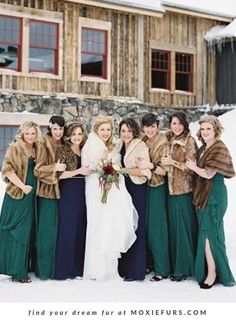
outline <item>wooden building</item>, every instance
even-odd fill
[[[118,100],[123,98],[140,102],[160,108],[184,108],[203,105],[208,103],[213,105],[216,100],[216,90],[215,81],[216,71],[214,54],[208,50],[203,36],[216,24],[227,24],[233,19],[229,16],[213,13],[199,12],[171,5],[166,1],[145,1],[131,0],[127,1],[91,0],[0,0],[0,107],[1,117],[7,111],[8,102],[2,103],[1,93],[17,94],[25,97],[34,95],[47,97],[60,96],[74,98],[93,98]],[[6,142],[6,133],[21,122],[20,116],[10,119],[7,115],[7,124],[0,120],[0,142]]]
[[[228,23],[231,18],[201,13],[177,8],[166,5],[145,8],[135,5],[124,5],[125,1],[56,0],[1,0],[0,6],[0,31],[0,90],[53,95],[57,93],[63,93],[70,95],[94,96],[103,98],[116,97],[125,97],[134,98],[161,107],[186,107],[215,102],[215,56],[208,53],[204,39],[204,34],[213,26],[218,23]]]

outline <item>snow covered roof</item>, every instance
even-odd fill
[[[161,4],[161,0],[100,0],[100,2],[104,2],[116,4],[126,6],[140,8],[147,10],[159,11],[164,12],[164,10]]]
[[[217,25],[213,27],[208,31],[204,37],[204,38],[208,43],[210,45],[218,44],[222,43],[225,39],[229,39],[234,40],[232,39],[236,38],[236,19],[234,19],[231,23],[226,26],[224,25]]]
[[[236,1],[234,0],[180,0],[161,0],[162,4],[168,6],[177,8],[206,14],[215,16],[231,18],[235,18],[236,16]]]
[[[69,2],[74,2],[94,5],[107,8],[111,8],[130,12],[134,12],[147,15],[161,16],[165,13],[166,9],[170,8],[193,12],[202,15],[206,15],[216,17],[228,21],[231,19],[236,18],[236,0],[65,0]]]
[[[124,11],[140,14],[147,15],[155,16],[159,17],[163,15],[165,11],[161,3],[161,0],[98,0],[67,0],[65,1],[71,2],[75,2],[80,3],[97,6],[101,7],[114,9]]]

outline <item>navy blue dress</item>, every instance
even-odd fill
[[[62,179],[60,182],[60,193],[61,197],[59,201],[58,210],[58,231],[56,251],[55,270],[54,278],[59,280],[61,279],[74,278],[78,276],[82,277],[83,274],[85,246],[86,228],[86,215],[85,192],[85,178],[81,175],[67,179]],[[81,158],[77,155],[77,168],[81,167]]]
[[[146,262],[146,254],[145,231],[146,203],[147,193],[147,185],[146,183],[138,185],[133,183],[129,176],[125,176],[125,181],[126,187],[128,191],[132,198],[133,203],[138,213],[139,218],[138,223],[138,227],[136,231],[137,239],[131,247],[126,253],[122,254],[122,256],[119,260],[119,264],[118,269],[120,276],[124,278],[124,280],[142,280],[145,278]],[[125,167],[124,163],[125,149],[124,144],[121,150],[121,161],[122,167]]]

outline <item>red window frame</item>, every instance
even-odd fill
[[[177,74],[184,75],[188,75],[188,89],[183,91],[189,92],[193,92],[193,54],[184,53],[178,52],[176,52],[175,55],[175,72],[177,77]],[[178,61],[177,57],[182,57],[182,59],[179,59]],[[176,90],[183,90],[181,89],[177,89],[176,87]]]
[[[6,40],[0,39],[0,43],[4,44],[13,45],[17,46],[18,58],[18,63],[16,68],[4,67],[0,67],[2,69],[8,69],[17,71],[21,71],[22,61],[22,18],[18,17],[15,17],[7,15],[0,15],[0,17],[5,17],[3,18],[14,20],[12,19],[19,21],[19,30],[17,31],[18,33],[18,42],[15,42],[10,40]],[[6,30],[5,28],[4,30]]]
[[[15,135],[15,133],[13,134],[12,128],[17,129],[20,127],[16,125],[1,125],[0,123],[0,128],[3,129],[3,134],[0,133],[0,143],[1,141],[0,149],[0,153],[3,154],[3,160],[5,155],[5,154],[10,142],[14,139]],[[6,134],[6,129],[9,128],[11,129],[11,135],[7,137]],[[1,163],[1,159],[0,162],[0,167],[2,166]],[[6,140],[8,138],[11,140]]]
[[[159,60],[158,58],[154,60],[152,56],[151,61],[151,73],[156,72],[166,73],[167,76],[166,87],[153,87],[152,85],[152,88],[165,89],[170,90],[170,86],[171,82],[170,83],[171,77],[171,66],[170,61],[171,63],[170,56],[170,51],[156,49],[152,49],[151,55],[153,56],[153,52],[161,54],[160,55]],[[163,54],[167,54],[167,59],[163,58]],[[156,66],[159,66],[157,67],[153,67],[153,63],[155,63]],[[167,64],[167,68],[164,67],[165,64]]]
[[[37,20],[35,19],[30,19],[29,28],[29,34],[30,32],[30,23],[33,22],[42,24],[55,25],[56,27],[56,39],[55,46],[41,46],[37,44],[31,44],[30,39],[29,42],[29,48],[37,48],[53,50],[55,52],[54,59],[54,69],[52,73],[48,72],[44,70],[34,69],[30,69],[29,67],[29,72],[39,72],[51,74],[58,75],[59,56],[59,24],[54,22]],[[38,35],[40,33],[34,33]],[[43,36],[45,34],[42,34],[42,38]]]
[[[102,78],[103,79],[107,79],[107,55],[108,57],[107,50],[107,44],[108,34],[107,30],[98,29],[94,28],[82,27],[81,32],[81,45],[82,43],[81,50],[81,58],[83,54],[104,56],[103,57],[103,71],[102,76],[89,74],[82,74],[82,72],[81,71],[81,76],[94,77]],[[83,30],[97,31],[100,32],[104,33],[105,37],[104,39],[105,44],[104,48],[104,52],[87,51],[83,50],[83,41],[85,41],[86,40],[82,38],[82,34]],[[88,40],[86,41],[90,41],[92,40]],[[81,61],[81,65],[82,67],[82,63]]]

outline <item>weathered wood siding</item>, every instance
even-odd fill
[[[194,58],[194,68],[193,93],[181,93],[172,88],[171,91],[162,91],[160,90],[150,91],[150,74],[145,72],[145,101],[165,107],[176,107],[200,105],[214,101],[215,95],[214,72],[215,74],[214,59],[211,53],[206,53],[206,45],[204,41],[204,34],[216,23],[212,20],[202,19],[198,17],[193,17],[181,14],[167,12],[163,18],[146,17],[145,49],[145,71],[151,71],[151,54],[150,41],[155,44],[156,48],[163,49],[165,48],[172,51],[192,53]],[[175,76],[172,72],[172,84],[175,84]]]
[[[63,20],[62,37],[62,74],[61,78],[40,77],[28,75],[14,75],[14,73],[0,75],[0,89],[14,90],[20,92],[35,92],[45,94],[66,93],[73,95],[95,96],[104,98],[113,97],[128,97],[142,99],[146,102],[161,107],[182,107],[200,105],[210,102],[214,104],[215,96],[215,63],[213,55],[207,52],[203,37],[206,32],[216,23],[214,20],[199,18],[171,12],[166,12],[162,18],[143,16],[97,7],[88,6],[60,0],[6,0],[0,2],[1,4],[15,5],[18,11],[32,8],[32,13],[42,10],[55,13],[60,13]],[[83,81],[79,79],[78,70],[78,52],[79,36],[78,31],[79,17],[94,19],[111,22],[111,78],[109,83]],[[151,61],[150,56],[151,50],[150,46],[151,42],[161,46],[185,51],[189,49],[194,55],[194,93],[178,93],[173,88],[169,91],[150,90],[150,81]],[[172,84],[176,78],[172,72]],[[139,50],[143,44],[143,54]]]

